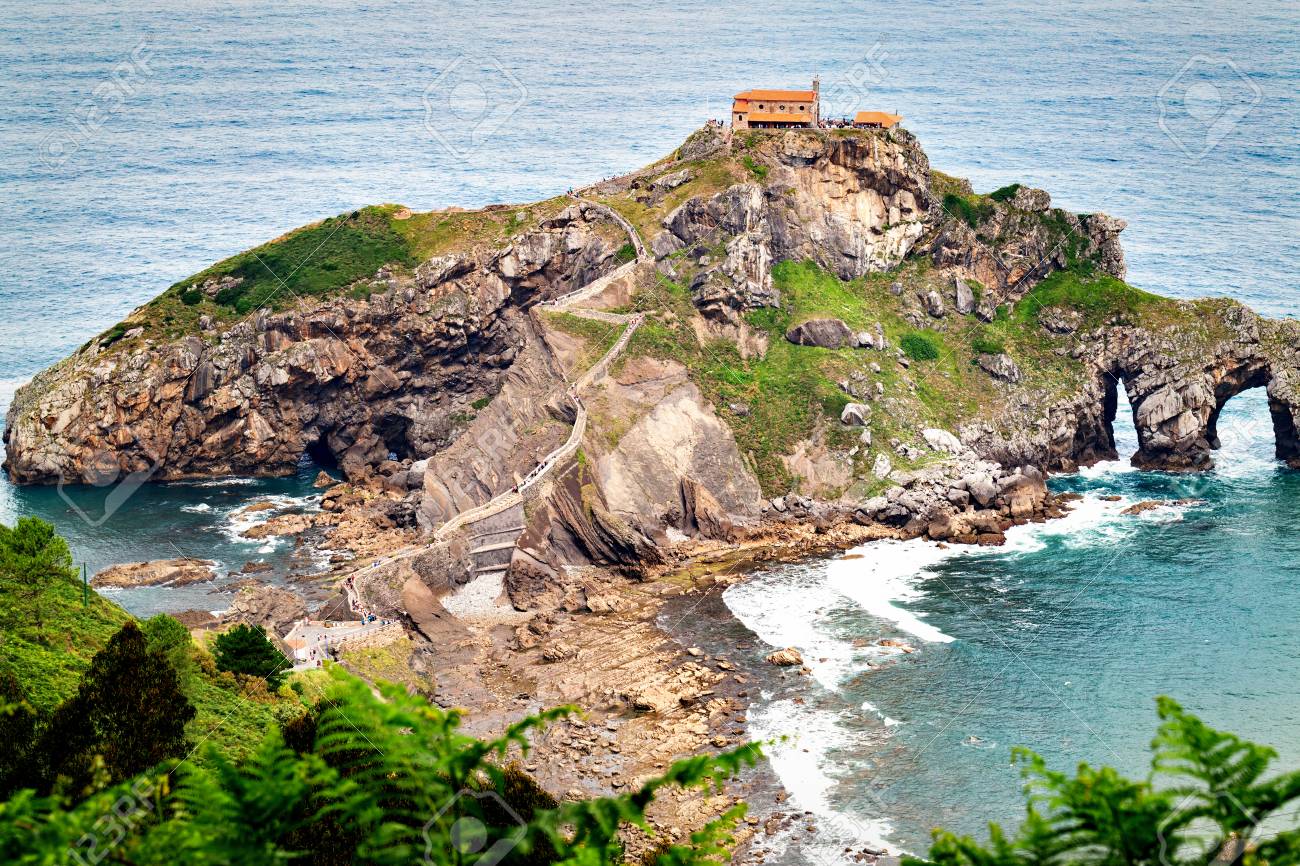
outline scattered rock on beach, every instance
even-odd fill
[[[789,647],[784,649],[778,650],[770,654],[766,657],[766,661],[771,664],[778,666],[799,666],[803,665],[803,660],[801,655],[798,650],[792,647]]]

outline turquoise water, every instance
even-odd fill
[[[989,190],[1016,181],[1049,188],[1057,204],[1129,219],[1123,238],[1133,284],[1177,297],[1231,294],[1272,315],[1293,315],[1300,246],[1299,26],[1293,3],[1075,2],[1059,11],[1035,2],[782,3],[570,4],[367,2],[142,4],[113,0],[6,7],[0,34],[0,411],[17,386],[179,278],[294,226],[370,202],[399,201],[416,208],[538,199],[660,158],[746,86],[798,86],[818,72],[831,110],[875,108],[901,112],[936,166]],[[1094,496],[1065,523],[1017,535],[1008,550],[956,556],[910,547],[772,573],[757,580],[743,616],[775,642],[807,644],[818,676],[795,705],[779,680],[751,716],[757,731],[799,727],[810,749],[776,761],[808,805],[914,846],[932,822],[970,829],[1013,813],[1016,781],[1005,761],[1011,743],[1035,746],[1063,764],[1083,758],[1134,766],[1153,728],[1152,695],[1170,692],[1218,723],[1299,754],[1294,688],[1297,666],[1291,515],[1297,512],[1296,478],[1271,464],[1266,413],[1256,392],[1229,404],[1242,420],[1199,507],[1122,519]],[[251,558],[273,558],[281,572],[306,571],[287,546],[270,549],[235,539],[232,512],[254,495],[306,502],[310,468],[295,480],[143,487],[97,526],[102,490],[73,494],[89,524],[55,491],[0,487],[0,521],[39,513],[70,536],[78,560],[93,564],[177,554],[213,557],[232,570]],[[1137,498],[1178,496],[1185,481],[1112,469],[1055,484]],[[869,673],[870,652],[852,643],[895,629],[921,651]],[[133,610],[221,606],[202,588],[123,596]],[[129,95],[108,101],[96,92],[122,63],[134,71]]]
[[[848,836],[877,838],[910,850],[922,850],[934,825],[981,835],[989,819],[1015,825],[1023,814],[1019,777],[1008,761],[1012,746],[1030,746],[1063,770],[1083,760],[1145,775],[1155,722],[1153,697],[1167,693],[1214,725],[1279,748],[1284,767],[1300,767],[1300,705],[1296,692],[1300,637],[1294,613],[1300,603],[1300,540],[1293,531],[1300,475],[1271,459],[1271,427],[1262,390],[1230,400],[1222,415],[1228,425],[1216,472],[1197,478],[1133,471],[1124,461],[1100,465],[1080,475],[1053,479],[1053,488],[1084,495],[1065,520],[1013,529],[1005,549],[944,549],[925,541],[869,545],[855,558],[777,568],[725,593],[728,606],[769,645],[797,645],[814,670],[813,680],[769,683],[765,700],[750,716],[758,736],[794,735],[792,743],[776,747],[775,765],[795,791],[795,803],[827,815]],[[1122,408],[1117,429],[1121,452],[1131,454],[1137,443]],[[917,650],[906,655],[861,645],[894,636]],[[1126,506],[1149,499],[1170,504],[1138,516],[1120,514]]]

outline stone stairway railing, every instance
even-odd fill
[[[573,304],[601,294],[609,285],[617,280],[631,275],[641,262],[637,259],[626,263],[610,273],[595,280],[580,288],[561,296],[538,304],[540,308],[555,310],[564,310]]]
[[[619,224],[627,233],[635,251],[638,261],[643,262],[653,261],[653,257],[646,248],[636,228],[621,214],[611,207],[596,201],[575,195],[570,195],[573,199],[599,211]]]
[[[610,349],[570,387],[568,393],[576,408],[575,420],[569,436],[563,444],[551,452],[515,487],[474,508],[461,512],[435,530],[435,538],[441,540],[463,527],[495,515],[522,502],[524,493],[541,480],[557,465],[576,453],[585,434],[587,412],[578,395],[579,391],[604,374],[612,363],[626,347],[644,319],[644,314],[624,315],[604,313],[600,317],[609,316],[614,321],[627,322],[624,331]],[[581,311],[585,313],[601,313],[601,311]]]

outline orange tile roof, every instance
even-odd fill
[[[806,123],[811,122],[811,114],[806,112],[802,113],[756,112],[748,114],[747,122],[795,122]]]
[[[878,124],[886,128],[889,128],[897,124],[903,119],[902,116],[880,111],[860,111],[855,114],[854,123],[869,124]]]
[[[735,100],[794,101],[812,102],[816,97],[816,93],[811,90],[769,90],[758,89],[744,91],[735,95]]]

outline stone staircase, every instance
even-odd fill
[[[444,602],[450,611],[458,608],[456,596],[482,594],[484,586],[471,587],[488,580],[494,587],[501,583],[510,564],[517,542],[525,527],[524,501],[528,492],[554,469],[575,455],[586,432],[587,413],[579,393],[607,372],[610,366],[624,350],[644,320],[644,314],[619,314],[574,306],[600,294],[616,280],[631,277],[637,268],[653,261],[635,228],[619,214],[607,206],[585,199],[578,199],[605,213],[626,230],[637,254],[636,259],[579,289],[540,305],[544,308],[566,312],[580,317],[626,326],[619,338],[598,361],[567,387],[565,395],[575,406],[574,424],[566,441],[543,458],[519,484],[482,504],[462,511],[439,525],[432,536],[435,542],[444,540],[456,532],[463,532],[469,541],[472,580]],[[373,562],[369,568],[410,557],[426,550],[426,545],[414,545]]]

